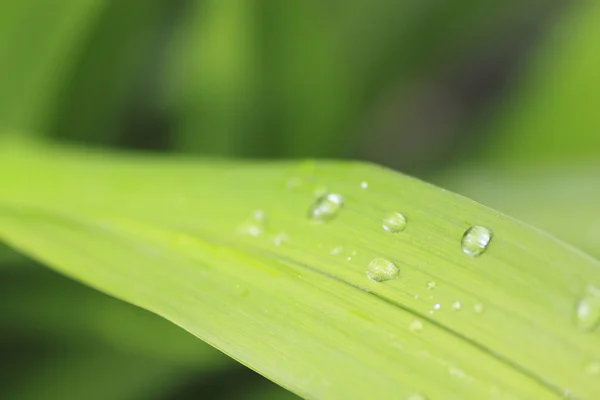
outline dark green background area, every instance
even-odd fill
[[[592,224],[600,218],[600,193],[597,176],[600,152],[600,3],[530,0],[495,2],[452,0],[446,2],[331,0],[278,1],[272,0],[134,0],[128,1],[62,0],[51,1],[25,0],[0,4],[0,139],[13,137],[89,146],[217,157],[275,158],[346,158],[368,160],[439,183],[533,223],[592,253],[599,247],[600,233]],[[0,399],[282,399],[295,397],[173,325],[145,311],[120,302],[45,269],[0,246]]]

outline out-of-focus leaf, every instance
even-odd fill
[[[170,2],[164,0],[128,1],[126,7],[121,1],[109,1],[99,18],[93,33],[86,41],[71,74],[61,89],[61,95],[58,99],[52,126],[48,129],[53,136],[70,139],[84,139],[90,142],[113,144],[117,141],[117,136],[123,132],[118,123],[122,124],[127,112],[132,112],[125,107],[134,100],[134,94],[146,76],[155,71],[156,64],[160,64],[162,60],[156,60],[159,37],[162,19]],[[142,90],[146,98],[156,98],[156,93],[150,96]],[[135,99],[141,103],[144,99]]]
[[[108,2],[93,0],[58,0],[50,1],[23,0],[19,1],[1,1],[0,9],[0,131],[23,135],[25,131],[34,132],[39,129],[56,99],[61,86],[69,72],[91,28],[95,25],[96,19]]]
[[[301,396],[327,398],[404,398],[418,391],[432,398],[481,399],[496,393],[499,397],[562,398],[566,390],[580,398],[593,398],[600,388],[600,381],[585,368],[600,359],[600,347],[594,325],[581,329],[576,316],[577,305],[592,287],[600,287],[600,263],[539,231],[464,198],[376,166],[334,162],[313,164],[210,162],[176,158],[136,157],[25,148],[0,152],[0,166],[19,173],[0,177],[0,236],[11,245],[66,274],[113,295],[162,315]],[[314,201],[313,192],[324,186],[344,197],[342,208],[329,222],[317,223],[306,216]],[[470,257],[461,250],[461,237],[472,224],[492,228],[491,243],[480,257]],[[366,278],[369,262],[381,256],[400,267],[398,278],[378,283]],[[382,230],[381,220],[391,211],[403,212],[409,221],[405,231],[395,234]]]
[[[33,268],[20,264],[0,275],[0,320],[5,321],[3,325],[17,329],[28,329],[51,336],[78,338],[85,343],[91,339],[102,342],[115,348],[161,359],[172,364],[179,364],[217,371],[230,364],[230,360],[221,353],[161,318],[146,311],[97,292],[58,275],[37,267]]]
[[[259,24],[255,0],[235,0],[231,1],[209,0],[201,2],[193,2],[185,20],[181,25],[174,51],[174,101],[180,116],[180,120],[176,135],[175,146],[179,150],[217,155],[251,155],[253,151],[260,150],[256,132],[261,132],[261,103],[258,99],[260,76],[258,30]]]
[[[97,346],[90,346],[86,349],[66,350],[59,355],[32,366],[26,374],[0,389],[1,398],[25,400],[56,400],[75,399],[98,400],[136,400],[159,399],[161,394],[165,395],[191,373],[190,369],[144,357]]]
[[[494,135],[485,136],[486,146],[478,154],[487,161],[491,159],[499,163],[510,164],[557,163],[562,164],[587,158],[597,158],[600,154],[600,76],[600,52],[597,47],[600,40],[600,1],[583,1],[572,5],[572,11],[566,15],[543,45],[522,80],[521,89],[509,98],[488,132]]]

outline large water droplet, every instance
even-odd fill
[[[255,210],[243,223],[238,226],[237,231],[238,233],[245,234],[253,236],[258,236],[262,234],[265,230],[266,226],[266,217],[265,213],[261,210]]]
[[[470,256],[475,257],[479,256],[484,253],[492,238],[493,233],[490,229],[480,226],[473,226],[467,230],[463,236],[461,243],[462,251],[466,254]]]
[[[403,231],[406,227],[407,223],[406,219],[404,215],[398,212],[393,212],[384,217],[382,225],[383,229],[387,231],[387,232],[396,233]]]
[[[369,263],[368,268],[366,273],[368,278],[376,282],[381,282],[397,278],[399,274],[399,269],[395,264],[390,261],[383,258],[375,258]]]
[[[308,218],[317,222],[324,222],[330,220],[335,217],[342,207],[344,202],[343,195],[332,193],[321,195],[309,209],[308,214]]]
[[[593,331],[600,323],[600,289],[588,284],[586,292],[582,298],[577,302],[576,309],[576,324],[579,329],[585,331]]]

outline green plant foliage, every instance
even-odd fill
[[[585,367],[600,360],[600,348],[593,321],[578,325],[575,313],[578,303],[592,287],[600,287],[600,263],[547,235],[464,198],[375,166],[351,163],[261,163],[201,162],[183,158],[137,157],[6,146],[0,156],[0,166],[19,172],[0,177],[0,235],[7,243],[63,273],[111,295],[159,314],[299,395],[311,398],[404,398],[417,392],[432,398],[485,398],[493,394],[526,398],[560,398],[565,394],[591,399],[600,389],[600,381]],[[461,252],[462,233],[475,224],[493,230],[488,249],[477,258]],[[367,267],[373,258],[385,258],[399,268],[398,278],[375,283],[367,278]],[[405,230],[393,234],[382,229],[382,220],[389,212],[400,212],[408,219]],[[314,191],[342,194],[343,202],[320,201],[316,212]],[[29,185],[34,176],[39,184]]]
[[[597,111],[600,107],[600,54],[597,50],[600,37],[600,3],[587,1],[572,5],[572,10],[556,28],[554,34],[547,39],[523,78],[521,86],[507,98],[504,108],[488,130],[491,134],[485,148],[479,154],[489,160],[512,166],[542,163],[546,164],[574,162],[597,157],[600,152],[600,115]]]
[[[120,125],[131,110],[131,104],[134,100],[134,92],[156,69],[156,61],[152,60],[155,50],[151,47],[158,39],[162,20],[169,2],[164,0],[130,1],[125,8],[120,1],[109,1],[95,22],[92,32],[83,45],[70,75],[61,89],[61,95],[53,107],[55,111],[46,130],[50,135],[61,138],[86,140],[90,143],[117,144],[123,133]]]
[[[38,131],[52,107],[62,83],[65,79],[94,20],[108,2],[92,0],[58,0],[50,2],[41,2],[33,0],[3,1],[0,6],[0,67],[0,86],[2,93],[0,100],[0,132],[34,132]]]

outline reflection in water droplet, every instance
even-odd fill
[[[368,182],[364,181],[363,180],[360,184],[360,187],[363,189],[367,189],[368,187]]]
[[[418,333],[422,331],[423,329],[423,323],[419,320],[413,320],[409,326],[409,330],[414,333]]]
[[[594,286],[588,285],[586,289],[586,292],[582,298],[577,302],[575,320],[578,329],[585,331],[591,331],[598,327],[600,323],[600,290]]]
[[[368,268],[366,274],[369,279],[375,282],[381,282],[397,278],[399,274],[399,269],[395,264],[390,261],[383,258],[375,258],[369,263]]]
[[[460,301],[456,301],[452,304],[452,308],[455,310],[460,310],[462,305]]]
[[[478,314],[479,314],[483,313],[485,309],[484,308],[483,304],[479,303],[475,303],[473,307],[473,311]]]
[[[335,217],[342,207],[343,206],[344,198],[339,194],[330,193],[324,195],[317,199],[313,205],[309,209],[308,214],[308,218],[316,222],[324,222],[330,220]]]
[[[262,234],[265,230],[266,226],[266,217],[265,213],[261,210],[256,210],[252,212],[251,216],[246,219],[243,223],[238,226],[237,231],[238,233],[243,234],[254,236],[258,236]]]
[[[475,257],[479,256],[484,253],[492,238],[493,233],[490,229],[480,226],[473,226],[467,230],[463,236],[461,243],[462,251],[466,254],[470,256]]]
[[[406,219],[404,215],[398,212],[393,212],[384,217],[382,224],[383,229],[388,232],[393,233],[397,233],[403,231],[406,227],[407,223]]]
[[[427,283],[427,287],[430,291],[431,290],[435,289],[437,285],[436,282],[432,281],[431,281]]]

